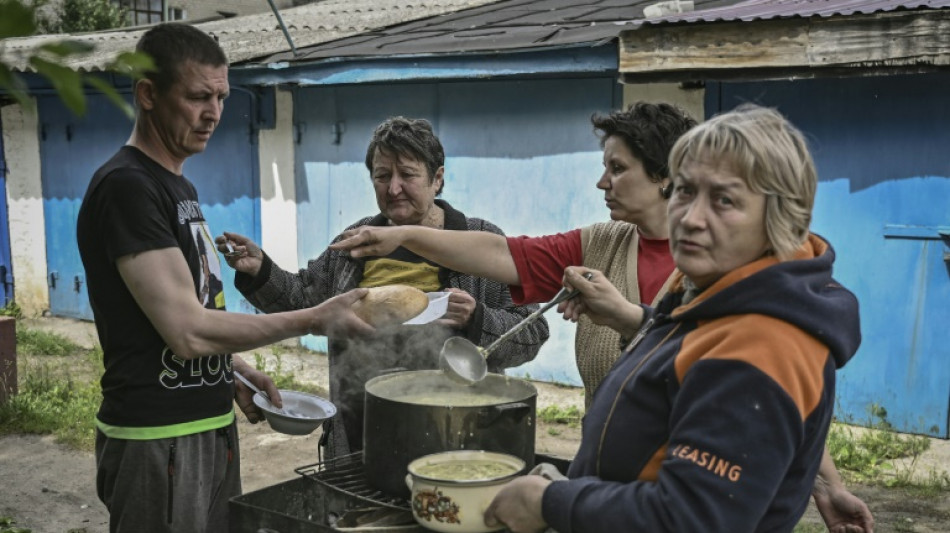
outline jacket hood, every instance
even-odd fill
[[[820,236],[811,234],[792,260],[780,262],[774,257],[767,257],[753,262],[731,272],[706,289],[690,302],[672,310],[672,320],[703,320],[741,314],[760,314],[784,320],[811,334],[829,347],[839,369],[853,357],[861,342],[858,301],[854,294],[833,279],[832,272],[835,254],[830,244]],[[682,273],[678,273],[678,277],[674,282],[673,292],[660,307],[666,307],[679,301],[683,293]]]

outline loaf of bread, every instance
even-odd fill
[[[420,314],[428,305],[428,298],[423,291],[406,285],[390,285],[379,287],[370,288],[368,294],[352,306],[356,315],[374,327],[383,327],[402,323]]]

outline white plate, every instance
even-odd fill
[[[427,308],[421,313],[415,317],[405,322],[406,325],[412,325],[425,324],[441,318],[445,314],[447,310],[450,292],[431,292],[426,294],[429,300]]]
[[[325,419],[334,417],[337,410],[335,405],[328,400],[309,393],[282,389],[280,393],[283,401],[283,413],[274,410],[273,406],[260,394],[255,394],[252,399],[255,405],[261,409],[271,428],[278,432],[293,435],[305,435],[310,433],[320,426]]]

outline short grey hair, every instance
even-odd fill
[[[676,176],[686,161],[707,161],[728,162],[753,191],[766,196],[765,218],[766,234],[774,254],[781,260],[789,260],[808,237],[817,184],[817,173],[803,134],[776,110],[751,104],[743,104],[732,111],[716,116],[692,129],[679,139],[671,151],[669,164],[671,175]]]
[[[433,182],[439,168],[444,166],[445,158],[443,146],[438,138],[434,133],[431,123],[425,119],[412,119],[400,116],[395,116],[388,119],[376,127],[366,152],[365,163],[368,170],[372,173],[375,155],[377,150],[391,157],[409,157],[424,164],[428,172],[429,184]],[[435,195],[440,195],[444,186],[444,181]]]

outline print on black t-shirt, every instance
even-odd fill
[[[215,249],[205,221],[190,223],[192,234],[195,240],[201,266],[198,297],[204,307],[210,309],[224,309],[225,305],[220,263],[217,254],[209,253]]]

